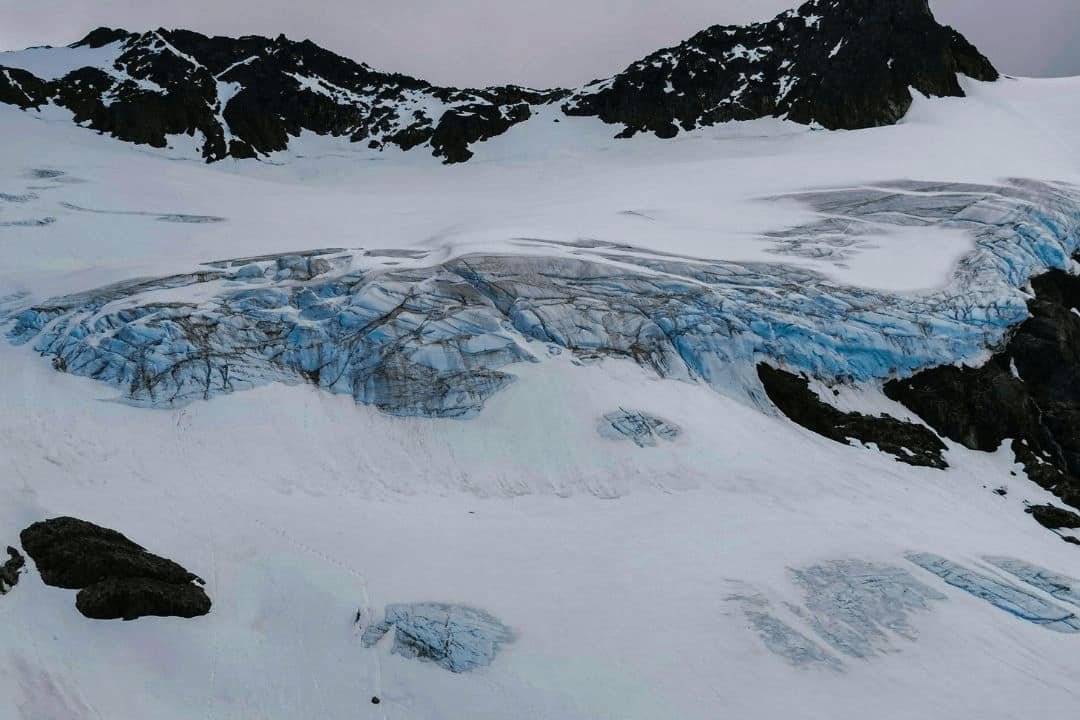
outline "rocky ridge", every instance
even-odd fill
[[[440,87],[406,75],[379,71],[304,41],[253,36],[210,37],[189,31],[161,29],[139,33],[101,27],[61,52],[86,53],[88,61],[55,78],[34,75],[35,65],[18,60],[18,53],[0,54],[0,102],[28,110],[54,105],[71,111],[74,122],[126,141],[163,148],[181,135],[195,138],[203,160],[268,157],[305,132],[348,139],[376,150],[422,148],[449,163],[468,161],[478,144],[534,117],[538,109],[549,105],[565,115],[594,117],[620,127],[619,138],[650,131],[661,137],[730,120],[778,117],[829,128],[862,128],[896,123],[912,103],[910,88],[929,96],[964,96],[957,74],[985,81],[999,77],[992,64],[957,32],[936,22],[926,0],[812,0],[769,21],[746,26],[713,26],[677,46],[655,52],[613,76],[576,89],[534,90],[513,85],[473,89]]]

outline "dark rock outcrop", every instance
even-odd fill
[[[1035,520],[1045,527],[1052,530],[1063,529],[1080,529],[1080,514],[1048,504],[1044,505],[1031,506],[1027,510]]]
[[[73,111],[76,122],[130,142],[165,148],[170,136],[202,134],[201,156],[209,162],[227,157],[252,158],[288,148],[289,139],[305,131],[366,142],[371,148],[429,146],[435,155],[453,163],[471,158],[470,145],[501,133],[530,116],[530,106],[566,97],[567,91],[535,91],[515,86],[468,90],[438,87],[405,75],[381,72],[326,50],[309,41],[249,36],[238,38],[210,37],[189,31],[160,29],[140,34],[100,27],[72,46],[98,48],[117,43],[117,56],[110,66],[79,68],[56,80],[42,81],[24,70],[0,67],[0,101],[26,109],[52,102]]]
[[[822,436],[846,445],[852,438],[866,444],[875,444],[881,451],[894,456],[897,460],[912,465],[943,469],[948,466],[942,455],[946,445],[928,428],[884,415],[877,417],[851,412],[845,413],[822,401],[810,388],[806,378],[783,371],[763,363],[758,365],[758,375],[770,400],[792,421]]]
[[[622,125],[621,138],[646,130],[663,137],[718,122],[775,116],[831,128],[862,128],[894,123],[905,114],[912,101],[909,87],[931,96],[963,96],[957,73],[988,81],[999,77],[990,62],[953,29],[937,24],[925,0],[813,0],[770,21],[743,27],[713,26],[678,46],[653,53],[617,75],[576,90],[532,90],[513,85],[475,89],[439,87],[406,75],[382,72],[327,51],[309,41],[259,37],[210,37],[189,31],[160,29],[140,34],[106,28],[96,29],[73,46],[99,49],[117,45],[111,64],[76,69],[58,80],[42,80],[23,70],[0,66],[0,101],[28,110],[51,102],[73,111],[75,121],[127,141],[164,148],[172,135],[201,135],[203,159],[253,158],[287,148],[291,138],[305,131],[362,142],[373,149],[426,147],[448,164],[471,158],[472,146],[529,119],[537,106],[559,103],[564,113]]]
[[[39,107],[47,103],[50,95],[50,85],[25,70],[0,67],[0,103],[13,105],[24,110]]]
[[[1035,297],[1028,302],[1030,317],[1015,329],[1005,347],[979,368],[947,366],[929,369],[905,380],[889,382],[885,387],[886,395],[910,408],[941,434],[974,450],[994,451],[1007,439],[1031,479],[1076,509],[1080,506],[1080,383],[1080,277],[1054,269],[1032,280]]]
[[[112,619],[121,618],[129,620],[144,616],[177,617],[189,618],[207,614],[211,606],[210,600],[203,589],[191,583],[172,583],[157,579],[143,577],[121,578],[111,577],[86,587],[77,594],[76,607],[84,616],[94,619]]]
[[[570,98],[563,107],[568,114],[598,116],[606,122],[625,124],[624,136],[646,131],[668,138],[679,131],[726,121],[782,116],[803,124],[817,123],[829,129],[851,129],[893,124],[905,115],[913,99],[909,87],[929,96],[963,96],[957,72],[983,81],[999,78],[992,64],[955,30],[937,23],[925,0],[812,0],[765,23],[742,26],[713,26],[675,47],[657,51],[612,78],[595,82]]]
[[[36,523],[21,531],[22,546],[34,561],[46,585],[79,590],[75,605],[87,617],[99,619],[121,618],[129,620],[145,616],[165,616],[194,617],[208,613],[212,603],[199,584],[200,579],[173,561],[154,555],[118,532],[70,517],[60,517]]]
[[[18,583],[20,573],[25,564],[25,559],[14,547],[7,547],[8,560],[0,565],[0,595],[5,594]]]

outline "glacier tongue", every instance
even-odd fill
[[[601,243],[522,243],[532,254],[474,254],[430,264],[422,256],[331,249],[212,263],[195,273],[124,283],[39,304],[16,313],[7,337],[52,358],[56,369],[112,383],[136,404],[171,406],[272,382],[309,382],[393,414],[433,417],[468,417],[514,378],[505,369],[516,362],[538,361],[529,344],[569,349],[579,361],[609,357],[630,359],[663,377],[705,381],[717,389],[755,392],[754,362],[763,355],[820,378],[862,381],[912,373],[918,369],[976,357],[1028,314],[1022,287],[1031,276],[1049,267],[1067,268],[1080,238],[1080,204],[1072,187],[1017,180],[998,186],[941,184],[906,181],[797,195],[820,214],[817,222],[764,237],[779,255],[842,251],[852,240],[891,227],[959,228],[975,235],[976,249],[961,261],[948,287],[930,294],[906,295],[843,286],[815,272],[788,264],[705,261]]]

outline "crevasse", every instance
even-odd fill
[[[486,399],[513,380],[506,367],[567,349],[580,360],[625,357],[667,378],[704,382],[719,390],[756,393],[753,365],[764,357],[826,380],[863,381],[908,375],[924,367],[978,358],[1027,315],[1025,283],[1047,268],[1068,268],[1080,242],[1080,196],[1071,186],[1015,180],[997,186],[901,181],[865,187],[803,193],[794,197],[817,211],[819,220],[762,237],[779,259],[774,263],[709,262],[594,241],[570,245],[536,241],[512,254],[469,255],[429,264],[424,254],[333,249],[211,263],[196,273],[123,283],[45,302],[13,313],[8,338],[16,344],[29,343],[60,370],[114,384],[131,402],[168,407],[271,382],[309,382],[394,414],[464,418],[480,411]],[[837,252],[859,237],[898,226],[961,229],[975,236],[975,248],[959,265],[944,290],[916,296],[846,287],[815,272],[784,262],[784,257]],[[200,288],[185,300],[184,288]]]

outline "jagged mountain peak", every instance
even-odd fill
[[[123,29],[102,26],[95,29],[89,33],[83,38],[67,47],[74,48],[86,47],[96,49],[115,42],[128,39],[133,34]]]
[[[655,52],[610,79],[592,82],[569,102],[567,112],[577,115],[596,115],[607,122],[624,124],[626,137],[645,130],[667,137],[705,124],[779,115],[804,124],[817,123],[829,129],[852,129],[892,124],[904,116],[912,100],[909,87],[931,96],[963,96],[956,74],[960,72],[980,80],[996,80],[998,75],[992,64],[952,28],[937,24],[925,0],[878,2],[871,0],[811,0],[798,8],[786,11],[770,21],[744,26],[712,26],[677,46]]]
[[[905,114],[912,100],[910,88],[931,96],[963,96],[957,73],[988,81],[999,77],[990,62],[957,32],[936,22],[926,0],[812,0],[769,21],[745,26],[711,26],[675,47],[656,51],[617,74],[576,89],[535,90],[513,85],[473,89],[440,87],[411,76],[380,71],[306,41],[254,36],[212,37],[188,30],[159,29],[140,33],[101,27],[58,53],[77,51],[70,67],[53,78],[35,72],[37,65],[16,53],[0,54],[0,101],[28,109],[54,104],[72,111],[76,122],[127,141],[164,147],[174,135],[197,136],[204,160],[262,157],[284,149],[304,131],[350,139],[374,149],[424,147],[447,163],[469,160],[473,146],[531,118],[538,107],[556,103],[565,115],[594,117],[619,127],[620,138],[648,131],[662,137],[721,122],[774,116],[833,129],[854,129],[895,123]],[[78,52],[94,51],[84,64]]]

